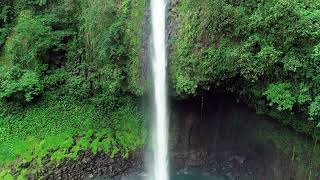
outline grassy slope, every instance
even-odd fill
[[[76,158],[79,151],[83,150],[90,149],[95,153],[98,151],[103,151],[112,157],[119,152],[125,157],[131,152],[145,143],[145,131],[143,131],[140,112],[133,104],[129,104],[107,117],[100,117],[96,112],[95,107],[89,104],[80,104],[73,102],[62,101],[49,104],[44,103],[29,108],[24,115],[2,118],[0,121],[0,142],[1,146],[0,151],[0,178],[7,179],[10,175],[10,169],[17,169],[21,176],[25,176],[26,172],[33,174],[43,166],[42,161],[45,157],[49,157],[52,163],[57,163],[66,158]],[[28,169],[23,168],[22,164],[32,164]]]

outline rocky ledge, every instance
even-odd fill
[[[91,151],[84,151],[79,154],[78,159],[66,160],[59,164],[54,166],[52,165],[46,165],[35,177],[31,177],[28,179],[40,179],[53,180],[66,179],[71,180],[88,179],[92,179],[103,176],[105,180],[106,179],[114,179],[117,177],[127,175],[133,172],[140,172],[143,168],[143,155],[142,151],[138,151],[132,154],[127,158],[122,157],[121,155],[117,155],[113,158],[109,158],[111,157],[102,152],[98,152],[95,156]]]

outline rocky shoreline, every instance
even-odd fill
[[[103,176],[105,180],[106,179],[114,179],[118,177],[130,174],[134,172],[138,172],[142,171],[143,167],[143,152],[140,150],[131,154],[128,158],[125,158],[120,155],[116,155],[114,158],[110,158],[110,156],[102,152],[98,152],[95,156],[91,151],[87,150],[80,153],[77,159],[66,160],[59,164],[54,166],[50,165],[45,166],[42,171],[41,171],[34,176],[27,179],[40,179],[53,180],[66,179],[71,180],[88,179],[92,179]]]

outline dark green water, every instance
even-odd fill
[[[171,175],[170,180],[227,180],[226,178],[222,177],[212,176],[208,175],[204,175],[201,171],[197,170],[193,170],[191,171],[182,171],[172,174]],[[150,180],[146,177],[142,176],[126,176],[128,177],[124,177],[120,180]]]
[[[203,175],[200,171],[194,170],[192,171],[184,172],[180,172],[175,174],[171,176],[171,180],[227,180],[224,178],[215,176]]]

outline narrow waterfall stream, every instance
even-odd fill
[[[168,165],[168,128],[167,97],[166,66],[167,68],[166,41],[166,0],[151,0],[152,24],[152,46],[153,50],[152,59],[153,76],[154,88],[154,102],[155,110],[153,136],[153,163],[152,178],[155,180],[169,180]]]

